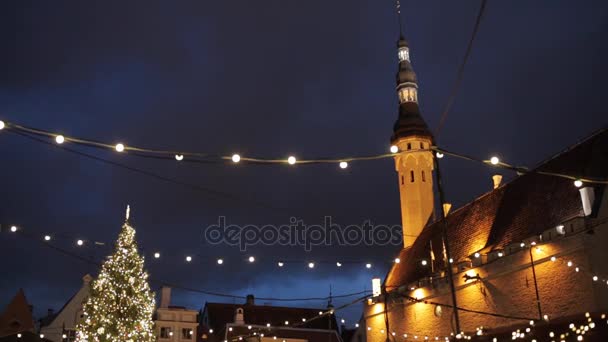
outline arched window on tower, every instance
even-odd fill
[[[414,172],[412,169],[410,172],[410,179],[411,177],[410,181],[413,182],[414,182],[415,178],[414,180]]]
[[[421,174],[422,178],[421,176],[423,182],[426,182],[425,172],[426,171],[422,170]]]
[[[407,143],[407,150],[411,150],[411,146],[412,148],[411,144],[412,143]]]

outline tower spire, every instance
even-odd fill
[[[400,0],[396,0],[396,11],[399,29],[400,37],[403,37],[403,29],[401,13],[401,7]]]
[[[398,67],[396,78],[396,89],[399,101],[399,114],[393,128],[391,143],[399,153],[395,154],[395,167],[398,174],[400,197],[404,248],[410,248],[426,224],[431,220],[434,207],[432,174],[434,157],[431,148],[433,141],[432,135],[420,112],[418,93],[418,80],[411,63],[409,45],[402,33],[400,0],[396,0],[399,23],[400,35],[397,43]]]

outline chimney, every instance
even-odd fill
[[[492,177],[494,187],[492,188],[497,189],[501,184],[501,183],[503,176],[498,174],[494,175]]]
[[[171,300],[171,288],[166,286],[162,286],[161,289],[161,295],[160,308],[168,308],[170,304]]]
[[[591,215],[593,210],[593,205],[595,201],[594,187],[585,187],[579,189],[580,194],[581,198],[584,215],[587,216]]]
[[[450,203],[444,203],[443,206],[443,211],[444,217],[447,216],[451,208],[452,204]]]
[[[253,294],[248,294],[246,297],[246,305],[254,305],[255,303],[255,298]]]
[[[83,285],[89,285],[93,278],[92,277],[90,274],[86,274],[82,279],[83,281]]]

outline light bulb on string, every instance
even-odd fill
[[[49,235],[45,235],[44,238],[45,241],[50,241],[51,240],[51,236]]]
[[[401,260],[399,259],[401,258],[395,258],[394,261],[394,263],[399,264]]]
[[[84,243],[84,241],[80,239],[79,240],[78,239],[76,243],[78,246],[82,246]]]
[[[284,263],[283,262],[279,262],[277,263],[279,267],[283,267],[284,265]]]
[[[10,231],[12,232],[16,232],[18,230],[17,226],[13,226],[15,225],[11,226]]]
[[[293,156],[289,156],[287,160],[287,161],[290,165],[294,165],[297,161],[295,157]]]
[[[224,259],[219,258],[218,260],[217,258],[217,263],[218,265],[222,265],[224,261],[222,260]]]
[[[122,152],[126,149],[125,148],[124,144],[120,143],[119,143],[115,145],[115,150],[118,152]]]
[[[436,156],[438,159],[442,159],[444,156],[444,154],[440,152],[436,152]]]
[[[368,269],[370,269],[372,266],[372,264],[370,263],[368,263],[364,266]]]
[[[231,158],[231,159],[234,163],[238,163],[241,159],[240,155],[238,154],[233,154]]]
[[[339,267],[343,266],[342,265],[342,263],[338,262],[336,262],[336,266]]]
[[[253,256],[249,256],[248,261],[251,263],[255,262],[255,257]]]
[[[390,147],[390,151],[391,153],[395,153],[399,152],[399,150],[398,146],[394,145],[393,145],[391,146]]]
[[[57,135],[55,138],[55,140],[57,144],[61,144],[64,143],[65,140],[64,136],[60,135]]]
[[[159,257],[160,259],[160,253],[159,252],[155,252],[154,254],[154,258],[158,259]]]
[[[343,161],[339,163],[340,168],[342,169],[346,169],[348,167],[348,163],[345,161]]]
[[[181,154],[177,154],[176,153],[175,158],[177,161],[182,161],[184,158],[185,157]]]
[[[309,268],[312,269],[316,266],[315,265],[314,262],[309,262],[308,265]]]
[[[5,127],[5,122],[1,120],[0,121],[0,130],[4,129]]]
[[[495,156],[492,156],[490,159],[490,163],[493,165],[498,165],[500,162],[499,158]]]
[[[191,262],[192,261],[192,257],[191,256],[187,256],[186,259],[187,262]]]
[[[582,187],[583,183],[580,179],[578,179],[574,181],[574,183],[575,187],[579,188]]]

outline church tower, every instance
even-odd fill
[[[432,217],[434,208],[433,179],[432,175],[434,154],[430,149],[433,141],[432,135],[420,113],[418,101],[418,88],[417,79],[411,64],[409,45],[401,34],[398,44],[398,52],[399,66],[397,76],[397,91],[399,102],[399,116],[394,125],[393,134],[391,138],[391,151],[396,152],[395,161],[396,170],[398,174],[404,248],[411,246]]]

